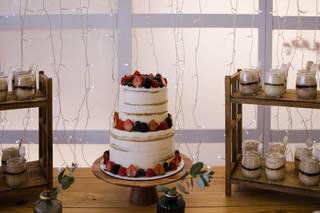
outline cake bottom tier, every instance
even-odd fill
[[[145,169],[152,168],[157,164],[162,162],[167,161],[173,158],[175,149],[174,144],[174,133],[172,129],[162,131],[150,132],[146,133],[132,132],[127,132],[119,130],[114,129],[111,130],[110,145],[110,160],[122,166],[127,167],[131,164],[139,168]]]

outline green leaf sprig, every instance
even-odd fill
[[[190,194],[190,193],[189,189],[193,190],[194,186],[194,182],[197,182],[196,183],[200,189],[203,189],[208,186],[212,179],[213,179],[214,171],[211,170],[209,171],[203,169],[204,165],[202,162],[198,162],[194,164],[193,164],[189,171],[185,172],[179,179],[174,187],[170,188],[162,185],[157,186],[158,191],[165,193],[170,196],[177,196],[182,193],[185,194]]]

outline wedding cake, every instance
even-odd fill
[[[181,160],[180,153],[174,149],[174,132],[171,115],[168,111],[168,84],[167,79],[160,74],[142,74],[137,70],[131,75],[126,75],[121,78],[121,84],[119,87],[119,93],[118,110],[113,113],[113,125],[110,131],[110,150],[104,153],[104,162],[106,165],[106,170],[115,174],[123,176],[138,177],[145,176],[150,177],[158,175],[162,175],[166,172],[176,170]]]

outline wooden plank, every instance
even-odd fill
[[[289,193],[292,193],[301,195],[312,196],[320,198],[320,186],[309,187],[304,185],[300,182],[297,174],[294,169],[294,165],[293,162],[286,162],[286,168],[285,179],[280,181],[272,181],[268,180],[263,169],[262,173],[260,178],[256,179],[250,179],[243,176],[241,169],[241,165],[239,164],[231,176],[232,183],[235,183],[253,187],[258,188],[271,190]]]
[[[47,98],[38,90],[37,90],[34,98],[26,100],[22,100],[20,101],[16,100],[14,95],[13,95],[12,91],[8,92],[8,100],[6,101],[0,102],[0,110],[11,110],[15,109],[32,108],[36,107],[45,106],[47,102]]]
[[[231,102],[235,103],[250,104],[264,105],[281,106],[293,107],[308,108],[314,108],[319,109],[320,107],[320,91],[318,91],[318,95],[316,99],[301,99],[297,98],[295,91],[296,90],[290,89],[289,88],[285,94],[284,94],[283,98],[273,98],[267,97],[263,91],[258,92],[258,94],[254,96],[247,96],[241,95],[239,91],[233,93],[231,98]]]
[[[231,168],[231,136],[232,138],[231,131],[232,131],[231,126],[232,117],[231,112],[231,102],[230,98],[231,94],[231,79],[233,79],[229,76],[226,76],[225,79],[225,154],[225,175],[226,181],[225,188],[225,192],[227,196],[231,196],[231,182],[230,178]]]

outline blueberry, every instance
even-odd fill
[[[137,177],[144,177],[145,175],[145,170],[140,168],[140,169],[137,170],[136,178]]]
[[[169,162],[165,162],[164,161],[163,166],[165,170],[165,172],[166,172],[170,171],[170,167],[168,163]]]
[[[116,174],[118,174],[119,170],[121,166],[119,164],[115,164],[112,168],[111,173]]]

